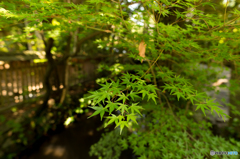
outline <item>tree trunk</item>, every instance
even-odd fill
[[[45,90],[46,90],[46,92],[44,96],[43,102],[39,109],[36,111],[36,115],[38,116],[42,114],[46,107],[52,91],[52,86],[49,80],[50,80],[51,74],[55,66],[55,62],[52,56],[51,51],[51,50],[53,46],[54,40],[51,38],[49,38],[48,43],[45,44],[46,46],[45,50],[46,54],[46,58],[48,59],[48,63],[46,71],[43,82]]]
[[[69,66],[68,64],[68,60],[67,60],[64,65],[65,69],[64,74],[64,86],[61,97],[60,102],[60,104],[63,104],[64,100],[65,100],[68,88],[68,85],[69,73],[68,69],[69,71],[68,67],[69,69],[68,65]]]
[[[31,39],[27,37],[27,49],[31,51],[32,51],[32,46],[29,40]],[[24,21],[25,27],[29,26],[28,25],[28,23],[26,19]]]

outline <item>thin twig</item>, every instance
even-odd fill
[[[230,0],[227,0],[226,7],[225,7],[224,20],[224,25],[225,27],[226,15],[227,8],[229,1]]]
[[[186,108],[184,115],[186,116],[187,112],[188,112],[189,106],[191,102],[190,99],[187,103]]]
[[[147,74],[153,65],[157,62],[161,55],[163,51],[164,50],[162,50],[157,58],[149,68],[140,78],[141,78],[146,74]]]
[[[154,71],[152,67],[151,68],[151,72],[153,76],[154,81],[154,85],[157,87],[158,87],[156,80],[156,76]],[[156,90],[157,92],[158,98],[160,105],[162,104],[160,92],[158,89]],[[150,68],[151,64],[148,60],[148,62]],[[163,111],[163,106],[162,109]]]
[[[122,9],[120,0],[119,1],[119,7],[122,19],[125,26],[128,31],[128,27],[127,24],[126,24],[122,14]]]

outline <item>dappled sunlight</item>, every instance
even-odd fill
[[[4,64],[5,69],[9,69],[10,67],[10,65],[6,63],[7,64]]]
[[[58,89],[54,86],[52,86],[52,90],[55,91]]]
[[[29,97],[32,98],[33,96],[32,92],[31,94],[30,92]]]
[[[41,88],[43,88],[43,85],[41,81],[39,84],[40,89]]]
[[[45,156],[49,155],[53,155],[55,157],[61,157],[65,154],[66,150],[65,148],[61,146],[56,146],[50,145],[46,147],[44,153]]]
[[[19,89],[15,88],[13,89],[14,93],[17,93],[19,91],[17,90]]]
[[[7,95],[7,91],[5,90],[2,91],[2,96],[6,96]]]
[[[0,61],[0,86],[1,106],[6,106],[10,104],[14,104],[22,102],[43,95],[44,91],[43,81],[44,79],[44,74],[46,70],[47,64],[45,60],[39,59],[40,60],[35,60],[35,62],[23,61],[17,61],[12,62],[12,61],[8,62]],[[75,65],[71,67],[69,67],[69,71],[72,76],[74,76],[70,82],[70,83],[75,84],[79,82],[80,81],[75,80],[75,75],[77,71],[77,69]],[[64,88],[62,76],[60,80],[59,86],[55,85],[54,84],[54,78],[50,79],[52,85],[53,83],[52,89],[53,91],[57,91]],[[28,52],[30,53],[25,53],[28,54],[36,54],[34,53]],[[62,69],[60,65],[59,70],[61,70]]]
[[[19,96],[20,101],[23,101],[23,96],[21,96],[23,95]]]
[[[64,124],[66,128],[70,123],[74,121],[74,117],[69,117],[65,120]]]
[[[12,95],[13,93],[13,92],[17,94],[22,94],[23,92],[23,90],[21,89],[23,89],[21,85],[17,87],[17,85],[14,81],[13,85],[12,83],[8,83],[7,85],[8,89],[8,94]],[[39,92],[43,87],[42,83],[41,83],[38,85],[33,86],[29,85],[28,84],[27,89],[29,92],[34,91]],[[4,82],[1,83],[2,89],[2,93],[0,92],[1,95],[6,96],[7,96],[7,91],[6,86]],[[56,89],[56,88],[57,87],[53,88]]]
[[[40,88],[39,85],[36,85],[36,89],[38,90]]]
[[[55,100],[52,98],[48,100],[48,106],[51,107],[55,105]]]
[[[45,101],[41,100],[40,99],[39,104],[43,104],[43,102]]]
[[[11,105],[15,103],[17,103],[40,96],[43,92],[43,75],[46,65],[44,64],[36,64],[29,62],[24,62],[20,61],[14,62],[10,61],[12,62],[0,62],[0,92],[1,100],[1,105]]]
[[[23,87],[22,88],[22,83],[18,83],[17,81],[12,83],[7,83],[7,84],[4,82],[1,83],[0,96],[5,97],[6,97],[5,100],[6,102],[4,103],[11,102],[17,103],[21,102],[26,99],[33,98],[42,94],[39,94],[42,92],[43,86],[42,82],[33,86],[31,85],[26,86],[26,87],[25,91]],[[26,94],[25,95],[27,89],[28,93]],[[25,99],[23,97],[24,95]]]
[[[19,103],[20,101],[18,96],[15,96],[14,99],[15,103]]]
[[[64,86],[62,85],[60,85],[60,89],[64,88]]]
[[[17,108],[15,106],[13,109],[12,107],[13,114],[14,116],[21,115],[25,113],[25,110],[21,109],[17,110]]]

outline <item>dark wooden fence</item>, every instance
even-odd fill
[[[43,81],[45,73],[47,66],[47,62],[41,63],[35,63],[32,61],[14,61],[1,63],[0,64],[0,107],[4,107],[10,104],[19,103],[27,100],[33,98],[37,97],[44,94]],[[79,61],[75,59],[75,61],[72,61],[68,68],[69,76],[69,82],[70,86],[75,85],[82,82],[84,80],[80,76],[84,74],[92,76],[92,72],[91,74],[88,73],[95,71],[95,67],[90,70],[88,68],[92,65],[87,62],[78,63]],[[50,79],[52,86],[53,91],[64,88],[64,77],[65,71],[64,66],[59,65],[56,70],[53,71],[52,76],[55,76],[57,72],[58,82],[54,81],[53,78]],[[87,66],[87,71],[85,70]]]

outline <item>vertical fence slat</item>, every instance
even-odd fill
[[[43,88],[43,79],[44,74],[43,70],[44,72],[43,68],[44,70],[43,66],[44,68],[44,63],[41,63],[39,68],[40,70],[40,83],[39,88],[40,86],[40,94],[42,92]]]
[[[32,62],[31,61],[29,65],[31,66],[29,67],[30,73],[29,75],[30,83],[29,82],[30,87],[30,91],[32,95],[34,94],[33,91],[32,86],[33,88],[33,77],[34,73],[33,68],[34,66]],[[28,86],[28,87],[29,87],[29,86]]]
[[[34,96],[36,93],[36,80],[35,79],[36,73],[35,69],[36,71],[36,64],[34,63],[32,63],[32,71],[31,69],[32,75],[31,74],[32,84],[32,92]]]
[[[46,71],[44,71],[45,63],[46,62],[42,63],[41,64],[41,76],[42,74],[41,79],[41,91],[40,92],[42,93],[44,89],[43,88],[44,72]]]
[[[22,89],[21,87],[22,91],[22,97],[21,95],[22,99],[19,100],[23,101],[25,100],[25,93],[24,86],[24,82],[25,78],[24,80],[25,67],[24,69],[25,63],[22,63],[21,76],[21,85]]]
[[[37,63],[35,64],[36,68],[36,72],[35,75],[37,79],[37,85],[35,86],[36,88],[36,95],[40,94],[39,93],[39,91],[40,87],[39,89],[40,84],[40,80],[39,77],[40,79],[39,73],[40,71],[39,70],[40,66],[39,63]]]
[[[32,89],[33,87],[34,96],[36,93],[36,89],[37,81],[36,77],[37,79],[36,74],[37,70],[36,72],[37,66],[35,62],[33,65],[33,73],[34,71],[33,81],[34,81],[33,85]]]
[[[17,79],[18,91],[18,95],[17,93],[18,97],[18,102],[20,102],[21,90],[21,86],[22,88],[21,83],[21,66],[20,68],[21,64],[19,61],[16,66],[17,68]]]
[[[17,92],[16,91],[17,95],[17,99],[18,97],[17,102],[19,99],[19,80],[20,82],[19,77],[19,65],[20,65],[18,61],[15,65],[16,75],[16,82],[15,80],[16,84],[16,88]]]
[[[3,73],[2,69],[3,71],[3,67],[4,66],[0,65],[0,106],[3,106],[3,102],[4,104],[3,100],[2,89],[3,91],[2,87],[3,79],[2,81],[3,77]]]
[[[35,63],[33,65],[34,67],[33,68],[34,72],[33,70],[34,74],[34,77],[33,75],[35,83],[34,84],[34,88],[35,88],[34,92],[34,96],[36,96],[38,88],[37,90],[37,87],[39,83],[37,73],[38,75],[38,69],[37,71],[38,67],[38,65],[39,64]]]
[[[10,87],[9,85],[10,89],[9,95],[10,97],[10,102],[14,102],[14,83],[13,79],[14,73],[14,68],[11,68],[14,66],[10,65],[9,71],[10,77],[10,84],[9,82]]]
[[[29,75],[29,68],[27,60],[25,63],[25,74],[24,75],[26,80],[25,81],[25,98],[28,99],[29,92],[28,91],[29,77],[28,79]]]
[[[26,68],[27,72],[26,70],[27,83],[26,85],[27,87],[27,96],[28,100],[30,97],[30,92],[32,94],[31,79],[31,66],[30,61],[26,63],[27,67]],[[30,90],[28,87],[30,84]]]
[[[5,90],[5,94],[6,92],[5,97],[6,95],[4,103],[8,104],[9,103],[8,92],[9,92],[8,89],[8,84],[7,71],[7,67],[6,69],[7,64],[4,64],[4,76]]]

